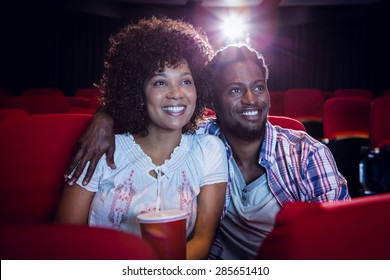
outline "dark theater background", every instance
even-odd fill
[[[156,0],[111,0],[39,1],[2,1],[0,13],[0,32],[1,36],[0,51],[0,88],[5,88],[13,95],[18,95],[22,89],[33,87],[56,87],[62,89],[66,95],[73,95],[77,88],[89,87],[100,78],[102,66],[102,59],[107,46],[108,37],[126,22],[135,21],[141,17],[161,14],[176,18],[182,18],[202,27],[206,30],[211,40],[217,45],[224,44],[219,25],[230,14],[230,10],[235,10],[243,21],[247,23],[251,44],[261,50],[264,54],[271,72],[269,86],[270,91],[279,91],[291,88],[318,88],[325,91],[332,91],[338,88],[367,88],[379,95],[386,89],[390,87],[388,79],[388,66],[390,62],[388,31],[389,1],[371,0],[286,0],[240,1],[249,7],[214,7],[212,3],[241,3],[238,1]]]

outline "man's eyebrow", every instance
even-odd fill
[[[264,83],[267,81],[264,79],[260,79],[256,80],[252,83],[259,83],[260,82]]]
[[[226,84],[225,87],[230,86],[238,85],[236,86],[238,86],[246,84],[247,83],[241,82],[233,82]],[[260,79],[256,80],[255,79],[252,83],[251,81],[251,84],[262,83],[266,83],[265,79]]]
[[[244,84],[245,83],[239,82],[231,82],[233,83],[229,83],[225,85],[224,86],[224,87],[233,86],[240,86]]]

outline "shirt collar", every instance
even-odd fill
[[[268,121],[267,121],[266,125],[266,129],[265,133],[260,152],[259,162],[262,166],[271,165],[275,162],[275,154],[277,142],[277,132],[274,126]]]
[[[259,163],[263,166],[270,165],[274,163],[275,159],[275,153],[277,142],[277,131],[273,125],[268,121],[266,123],[266,129],[259,156]],[[207,123],[207,128],[206,129],[209,133],[218,137],[223,141],[226,147],[227,157],[229,161],[232,156],[232,150],[226,138],[220,129],[217,123],[214,120]]]

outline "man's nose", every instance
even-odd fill
[[[256,96],[255,95],[251,90],[247,90],[244,95],[243,94],[242,101],[240,101],[244,104],[254,104],[256,100]]]

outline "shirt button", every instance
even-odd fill
[[[243,189],[243,192],[246,193],[247,191],[247,189]]]
[[[241,199],[246,200],[246,197],[244,196],[241,197],[243,198]]]

